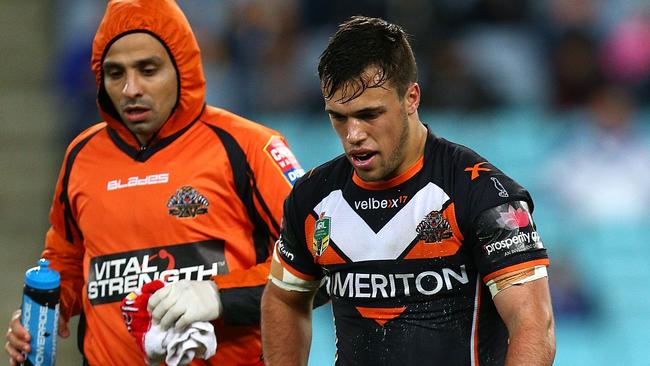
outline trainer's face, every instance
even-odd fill
[[[166,50],[157,39],[147,33],[133,33],[122,37],[111,45],[105,57],[103,64],[103,80],[106,91],[124,123],[135,135],[141,144],[147,144],[153,136],[167,120],[177,101],[177,73]]]
[[[341,141],[347,157],[353,166],[358,176],[365,181],[377,181],[390,179],[406,171],[419,157],[414,149],[417,144],[414,133],[421,124],[417,120],[417,125],[409,120],[409,114],[415,113],[419,99],[419,87],[413,83],[406,93],[405,98],[400,100],[396,90],[387,83],[380,87],[367,88],[359,97],[343,103],[340,101],[342,96],[340,89],[329,100],[325,100],[325,106],[333,126]]]

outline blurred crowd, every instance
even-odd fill
[[[182,0],[178,2],[186,12],[201,44],[209,89],[207,94],[208,102],[248,115],[277,112],[319,112],[322,108],[315,68],[319,54],[337,25],[350,15],[362,14],[381,17],[400,24],[409,32],[418,62],[424,108],[479,111],[519,104],[540,104],[552,110],[565,110],[586,105],[605,87],[612,85],[623,88],[638,103],[650,103],[650,5],[644,0],[552,0],[544,1],[522,0],[259,0]],[[55,23],[59,71],[56,85],[65,92],[66,100],[88,101],[94,91],[88,66],[90,44],[105,1],[59,0],[55,4],[56,19],[67,19]]]
[[[423,111],[430,113],[456,113],[476,115],[475,122],[500,111],[521,107],[532,108],[542,115],[544,126],[560,132],[544,154],[544,161],[530,162],[541,167],[534,186],[545,199],[537,204],[552,208],[555,231],[547,239],[551,257],[556,259],[551,278],[557,317],[595,317],[599,310],[608,316],[607,309],[641,298],[640,304],[650,305],[650,292],[647,285],[630,286],[634,296],[605,304],[596,286],[619,274],[606,272],[592,273],[600,263],[608,267],[607,259],[590,253],[617,247],[616,251],[630,257],[650,259],[644,232],[650,218],[650,3],[646,0],[325,0],[177,0],[192,24],[202,49],[208,88],[207,102],[250,118],[273,115],[298,115],[304,125],[326,122],[316,71],[317,59],[339,22],[352,15],[378,16],[402,25],[410,35],[419,69]],[[61,121],[68,139],[97,119],[94,81],[89,65],[92,38],[106,2],[98,0],[58,0],[53,3],[56,62],[52,84],[61,104]],[[631,272],[650,280],[650,271],[634,267]]]

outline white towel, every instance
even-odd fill
[[[217,343],[213,325],[208,322],[196,322],[184,330],[179,332],[173,327],[164,332],[157,324],[151,324],[150,328],[145,335],[144,340],[144,347],[147,355],[157,355],[166,354],[165,361],[168,366],[188,365],[195,358],[207,359],[211,357],[216,353]]]
[[[153,293],[167,285],[158,279],[143,285],[142,288],[130,293],[123,299],[121,309],[125,323],[129,332],[136,340],[139,347],[145,354],[145,362],[151,365],[158,365],[164,359],[168,366],[187,365],[195,358],[207,359],[213,356],[216,352],[217,343],[213,325],[208,322],[197,322],[193,323],[183,331],[176,331],[173,327],[163,332],[159,325],[153,323],[151,314],[147,308],[148,302]]]

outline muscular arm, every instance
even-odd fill
[[[262,317],[261,321],[262,331],[262,341],[266,366],[300,366],[307,365],[311,340],[311,314],[312,304],[315,292],[309,292],[287,291],[280,288],[269,281],[262,297]]]
[[[509,344],[506,359],[506,366],[524,365],[539,366],[552,365],[555,354],[555,346],[554,323],[547,278],[546,277],[519,285],[509,287],[498,293],[493,299],[499,313],[506,324],[509,334]]]

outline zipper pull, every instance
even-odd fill
[[[142,156],[146,151],[148,147],[146,145],[142,145],[138,150],[135,156],[135,160],[137,161],[141,161]]]

